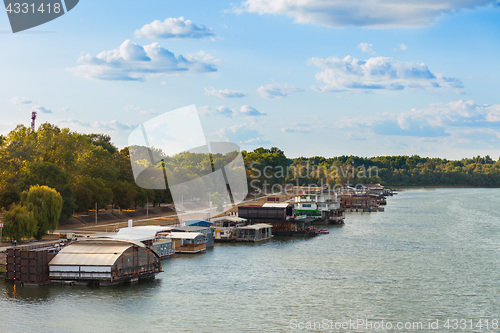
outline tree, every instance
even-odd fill
[[[118,181],[113,184],[112,190],[113,192],[113,201],[114,205],[118,205],[120,210],[125,209],[130,209],[134,204],[134,200],[137,195],[137,191],[135,186],[131,183],[126,182],[122,181]]]
[[[44,186],[36,185],[30,187],[30,189],[21,193],[21,201],[33,214],[38,226],[38,229],[35,235],[37,239],[41,239],[49,231],[51,232],[58,227],[58,223],[62,209],[63,200],[60,194],[54,189]]]
[[[74,192],[77,205],[77,209],[81,211],[86,210],[93,209],[95,206],[96,201],[98,205],[98,209],[104,209],[112,201],[113,197],[113,193],[109,186],[107,186],[105,182],[100,179],[90,177],[85,175],[77,178],[75,182]]]
[[[30,186],[35,185],[45,185],[56,190],[63,197],[63,206],[61,214],[60,221],[64,221],[71,216],[75,207],[75,202],[73,190],[70,183],[67,174],[59,167],[53,163],[45,162],[36,162],[28,165],[21,173],[19,181],[20,192],[29,189]]]
[[[19,204],[13,204],[10,209],[3,212],[3,219],[4,227],[3,231],[4,235],[8,237],[12,240],[19,240],[24,237],[29,238],[35,236],[37,233],[37,222],[32,212],[29,211],[28,208]]]

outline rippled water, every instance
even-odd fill
[[[423,330],[407,328],[398,331],[411,332],[428,331],[429,322],[438,322],[440,331],[453,331],[453,320],[470,320],[463,331],[486,331],[486,322],[490,331],[500,331],[492,325],[500,316],[500,189],[437,189],[433,190],[407,190],[389,199],[384,213],[349,213],[343,227],[329,227],[330,234],[310,239],[276,239],[260,244],[233,244],[219,245],[205,254],[190,256],[178,256],[164,262],[164,271],[152,282],[108,288],[66,287],[15,287],[0,280],[0,332],[81,332],[150,331],[173,332],[290,332],[318,324],[327,325],[312,331],[336,331],[334,324],[367,319],[373,325],[382,323],[403,324],[422,322]],[[359,321],[359,326],[344,327],[343,331],[371,331]],[[371,326],[376,332],[394,331],[381,326]],[[448,318],[450,326],[449,330],[444,327]],[[476,327],[480,319],[483,329]]]

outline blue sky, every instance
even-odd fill
[[[154,1],[100,1],[82,0],[72,11],[55,20],[25,32],[11,33],[6,12],[0,13],[0,78],[1,133],[6,133],[20,123],[29,126],[31,110],[38,111],[38,124],[49,122],[78,131],[108,133],[119,147],[127,146],[127,137],[136,126],[165,112],[196,103],[208,139],[234,142],[247,150],[262,146],[278,146],[289,156],[334,156],[348,154],[367,156],[404,154],[451,158],[458,158],[489,154],[496,159],[500,156],[500,65],[500,7],[498,1],[478,0],[406,0],[342,1],[338,0]]]

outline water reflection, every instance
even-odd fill
[[[47,286],[20,286],[22,285],[2,281],[0,284],[0,288],[4,287],[3,288],[7,297],[14,300],[19,300],[29,302],[40,302],[47,301],[50,297],[51,292],[51,288]]]

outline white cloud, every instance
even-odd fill
[[[129,131],[134,129],[138,126],[134,124],[124,123],[116,120],[106,121],[97,121],[89,122],[83,121],[76,119],[62,119],[62,120],[55,121],[62,126],[67,126],[73,130],[80,130],[84,132],[104,132],[102,133],[110,132]]]
[[[248,128],[248,124],[244,123],[242,124],[238,124],[228,127],[224,127],[220,129],[215,134],[220,138],[224,140],[242,145],[262,144],[266,144],[271,143],[267,140],[263,139],[263,135],[254,129]]]
[[[359,42],[358,47],[363,53],[374,54],[376,53],[373,50],[373,45],[370,43],[360,43]]]
[[[438,88],[443,86],[447,86],[458,89],[463,88],[462,82],[458,79],[446,77],[440,74],[432,73],[424,63],[414,63],[400,62],[388,57],[373,57],[366,60],[359,60],[351,56],[347,56],[342,59],[336,57],[320,58],[313,58],[309,60],[310,63],[322,69],[322,71],[316,74],[316,79],[324,83],[325,85],[316,89],[323,91],[328,91],[332,92],[341,91],[393,90],[401,90],[407,88]]]
[[[453,136],[459,139],[463,133],[500,133],[500,104],[492,105],[479,105],[470,100],[468,101],[459,100],[454,102],[446,103],[431,104],[427,109],[413,109],[408,112],[403,112],[395,114],[384,113],[371,118],[346,118],[336,123],[337,128],[364,130],[370,130],[375,133],[381,135],[390,135],[407,136],[428,138]]]
[[[20,97],[15,97],[11,99],[10,98],[10,102],[15,105],[24,104],[28,104],[32,103],[32,101],[26,98]]]
[[[127,104],[124,108],[126,112],[139,113],[137,114],[144,115],[152,115],[157,114],[157,111],[154,109],[153,108],[146,110],[132,104]]]
[[[281,128],[281,131],[284,133],[308,133],[312,132],[312,131],[311,127],[307,124],[303,123],[294,123],[287,127]]]
[[[216,108],[216,113],[230,118],[237,114],[237,112],[231,109],[224,106],[220,106]]]
[[[277,1],[261,0],[245,0],[235,12],[244,12],[262,14],[285,15],[293,18],[296,23],[305,23],[320,24],[332,27],[357,26],[386,28],[391,27],[405,27],[426,26],[432,24],[440,15],[451,13],[457,10],[492,4],[496,4],[497,0],[435,0],[431,1],[413,0],[400,0],[396,1],[378,0],[355,0],[351,1],[337,0],[281,0]]]
[[[202,107],[198,107],[198,111],[201,116],[206,117],[212,116],[215,115],[221,115],[230,118],[237,115],[239,111],[231,109],[225,106],[219,106],[214,109],[208,106],[200,106]]]
[[[240,107],[239,114],[246,116],[252,117],[255,116],[263,116],[267,115],[267,114],[256,109],[248,105],[244,105]]]
[[[52,110],[51,110],[39,105],[35,105],[32,109],[33,112],[49,114],[52,113]]]
[[[213,96],[221,98],[239,98],[247,96],[243,93],[238,91],[232,91],[228,89],[221,89],[219,90],[213,87],[207,87],[209,88],[205,88],[205,95],[208,96]]]
[[[399,45],[399,50],[404,51],[408,50],[408,48],[406,44],[403,43]]]
[[[266,98],[280,98],[288,96],[288,94],[305,91],[303,89],[288,85],[288,84],[271,83],[266,85],[260,86],[257,90],[261,97]]]
[[[177,74],[190,71],[195,72],[212,72],[217,71],[217,60],[208,54],[202,51],[192,55],[176,55],[161,46],[156,42],[149,45],[142,46],[127,39],[121,44],[119,48],[108,51],[103,51],[95,56],[89,54],[83,55],[78,59],[79,65],[68,70],[81,77],[108,80],[143,81],[147,75],[160,75]]]
[[[229,118],[240,115],[249,117],[266,116],[267,114],[256,109],[248,105],[243,105],[238,109],[234,109],[224,106],[219,106],[214,110],[207,106],[203,106],[199,108],[200,115],[207,117],[213,115],[221,115]]]
[[[168,38],[184,39],[191,38],[202,38],[215,36],[215,32],[210,28],[200,25],[196,25],[190,20],[185,20],[183,16],[178,18],[166,18],[163,22],[156,20],[143,26],[142,28],[135,31],[135,35],[138,39],[144,37],[149,39]]]

